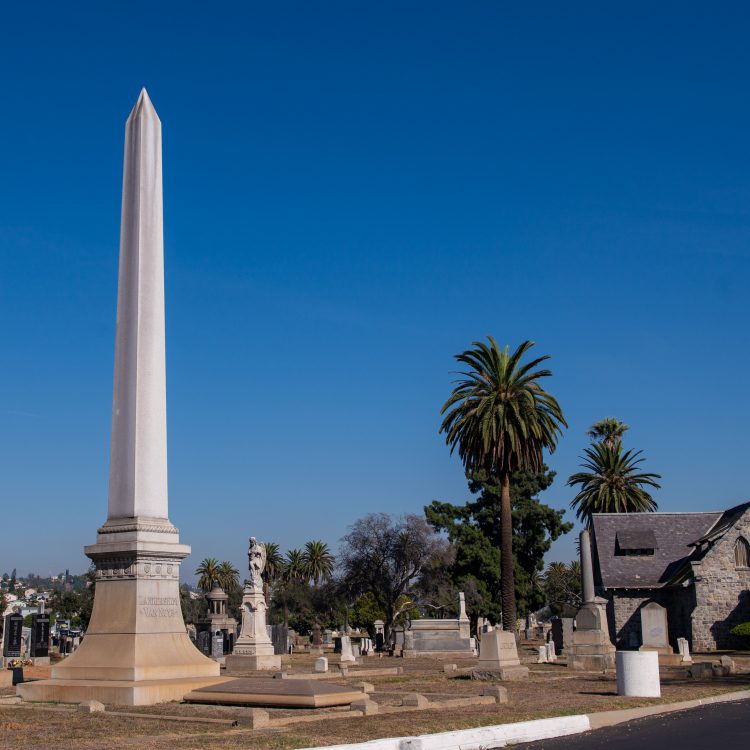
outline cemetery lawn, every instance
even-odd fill
[[[488,683],[471,680],[460,674],[444,674],[441,661],[367,658],[362,669],[401,666],[404,674],[380,676],[357,676],[353,668],[344,684],[365,680],[376,687],[370,697],[380,705],[380,714],[361,717],[341,715],[347,709],[291,710],[268,710],[271,720],[298,720],[290,724],[254,730],[248,725],[250,710],[240,707],[203,706],[172,703],[147,707],[108,707],[106,713],[82,714],[75,707],[46,704],[0,705],[0,748],[40,748],[76,746],[76,750],[131,748],[142,750],[181,750],[185,748],[243,748],[253,750],[287,750],[310,746],[362,741],[383,737],[420,734],[565,715],[629,708],[682,701],[750,688],[750,656],[735,654],[738,675],[694,681],[680,668],[662,670],[662,697],[654,700],[617,697],[614,676],[568,672],[563,663],[544,665],[528,664],[532,671],[528,680],[503,683],[509,694],[509,703],[489,705],[472,703]],[[425,695],[436,707],[404,712],[399,710],[402,695],[415,692]],[[237,720],[240,725],[188,723],[178,720],[183,717]],[[312,671],[311,657],[294,656],[290,667],[295,671]],[[46,676],[44,668],[27,672],[29,678]],[[464,699],[464,706],[449,705],[458,699]],[[126,712],[129,716],[111,715],[112,710]],[[0,697],[14,694],[12,689],[4,689]],[[160,718],[139,718],[143,713]]]

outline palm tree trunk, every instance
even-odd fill
[[[515,633],[516,623],[516,611],[513,550],[512,516],[510,498],[510,474],[506,472],[501,475],[501,509],[500,520],[501,542],[501,588],[502,620],[503,628],[507,631]]]

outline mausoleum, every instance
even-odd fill
[[[750,620],[750,502],[724,511],[684,513],[609,513],[593,515],[593,546],[596,593],[608,600],[607,611],[611,639],[620,650],[643,647],[642,612],[649,604],[658,604],[666,610],[668,643],[676,650],[678,637],[686,638],[694,652],[741,647],[741,642],[729,633],[733,625]]]

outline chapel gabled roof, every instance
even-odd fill
[[[602,585],[606,588],[661,588],[675,582],[684,566],[697,551],[694,544],[712,531],[728,512],[717,511],[690,513],[616,513],[594,514],[592,518],[595,543],[595,549]]]

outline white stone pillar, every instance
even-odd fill
[[[220,665],[202,655],[188,639],[181,611],[178,568],[191,549],[179,541],[178,530],[168,521],[167,478],[161,137],[161,124],[144,88],[126,123],[109,493],[107,522],[98,531],[96,544],[85,547],[84,552],[95,563],[97,581],[92,615],[84,640],[76,652],[52,668],[52,679],[30,682],[18,691],[28,700],[79,702],[94,694],[105,703],[137,705],[180,699],[188,690],[217,681]]]
[[[144,88],[126,123],[122,199],[115,361],[108,513],[108,518],[168,517],[165,348],[161,123]]]
[[[588,530],[583,530],[580,534],[580,548],[582,587],[583,599],[584,603],[594,602],[595,596],[593,569],[591,550],[590,534]]]

